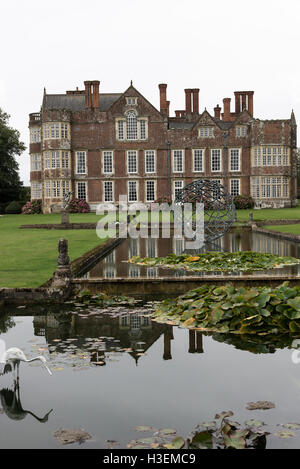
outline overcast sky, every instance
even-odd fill
[[[222,104],[223,97],[231,97],[234,111],[234,90],[254,90],[254,117],[265,119],[289,119],[292,108],[300,120],[300,74],[299,45],[300,33],[299,22],[300,0],[252,0],[245,2],[238,0],[126,0],[52,0],[48,2],[39,0],[12,0],[1,3],[1,44],[0,107],[11,115],[10,124],[21,132],[21,139],[29,147],[28,113],[40,111],[44,85],[48,93],[64,93],[67,89],[84,88],[83,80],[100,79],[100,92],[124,92],[132,80],[134,85],[155,107],[159,108],[158,83],[168,83],[167,97],[171,102],[170,108],[172,116],[175,109],[185,109],[184,88],[200,88],[200,113],[206,108],[212,115],[214,105]],[[20,175],[25,185],[29,184],[29,157],[27,149],[19,159]]]

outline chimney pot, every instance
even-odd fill
[[[197,114],[199,114],[199,89],[192,89],[193,97],[193,112]]]
[[[215,119],[220,120],[221,118],[221,108],[218,104],[214,109],[214,115]]]
[[[168,115],[169,110],[168,112],[170,102],[167,102],[167,94],[166,90],[167,88],[167,84],[159,84],[160,96],[160,112],[164,114]]]
[[[91,81],[84,81],[85,89],[85,104],[86,108],[91,108],[92,104],[91,87]]]
[[[231,119],[230,112],[230,108],[231,98],[224,98],[223,101],[224,108],[223,119],[225,121],[230,121]]]
[[[191,113],[191,97],[192,89],[185,89],[185,93],[186,109],[186,114]]]

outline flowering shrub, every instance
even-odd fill
[[[88,203],[85,200],[81,199],[77,199],[75,198],[71,200],[68,207],[68,211],[71,213],[89,213],[90,211],[90,207]]]
[[[22,208],[22,213],[25,214],[38,214],[42,212],[42,200],[38,199],[27,202]]]
[[[235,196],[234,199],[235,208],[238,209],[249,209],[254,207],[254,201],[252,197],[250,196],[242,195],[238,195],[240,196]]]
[[[163,203],[168,203],[170,206],[172,203],[172,199],[170,197],[166,196],[163,196],[156,199],[154,203],[162,204]]]

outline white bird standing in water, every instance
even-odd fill
[[[16,381],[15,373],[17,369],[17,380],[19,380],[19,368],[20,362],[31,362],[39,360],[49,373],[51,376],[52,374],[51,370],[47,366],[45,357],[41,356],[36,357],[31,359],[27,359],[23,351],[15,347],[13,347],[6,350],[0,359],[0,363],[4,364],[4,373],[13,370],[14,376],[14,381]]]

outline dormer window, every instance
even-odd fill
[[[129,105],[133,106],[137,105],[137,98],[135,97],[126,97],[126,104]]]
[[[121,118],[116,120],[116,126],[117,140],[130,141],[143,140],[147,140],[148,136],[148,122],[146,118],[138,118],[136,112],[133,110],[129,110],[126,114],[125,118]]]
[[[246,126],[240,126],[236,127],[236,136],[239,137],[245,137],[247,132],[247,130]]]
[[[199,130],[199,137],[202,138],[210,138],[214,136],[213,131],[213,127],[200,127]]]

